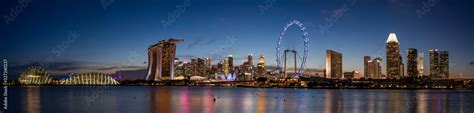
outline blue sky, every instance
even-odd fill
[[[385,61],[385,42],[390,32],[396,32],[401,45],[402,54],[406,53],[406,48],[417,48],[419,52],[425,53],[425,67],[428,67],[428,48],[436,48],[450,52],[451,76],[458,76],[460,72],[465,76],[474,76],[473,66],[474,56],[472,43],[474,39],[470,33],[474,32],[473,26],[474,14],[473,1],[467,0],[133,0],[44,0],[40,1],[32,0],[25,5],[20,4],[15,0],[2,0],[0,4],[0,45],[1,57],[8,59],[11,66],[25,67],[44,62],[49,56],[55,60],[49,63],[61,65],[63,71],[73,72],[80,70],[89,70],[111,69],[115,67],[141,67],[146,66],[148,46],[162,40],[170,38],[180,38],[186,40],[178,46],[178,57],[184,58],[193,57],[206,57],[211,55],[226,56],[231,53],[236,59],[237,64],[241,63],[240,59],[251,53],[256,57],[261,54],[265,54],[267,65],[275,65],[275,49],[279,33],[287,23],[293,20],[298,20],[303,23],[310,39],[307,68],[324,68],[324,57],[326,49],[330,49],[343,53],[343,71],[363,70],[363,56],[382,57]],[[282,46],[302,52],[303,38],[297,27],[293,26],[286,33]],[[72,32],[77,33],[79,37],[68,41],[68,36]],[[67,43],[68,47],[62,47],[61,55],[56,54],[63,43]],[[325,32],[320,32],[321,25],[327,28]],[[424,12],[420,17],[415,10],[420,10]],[[17,7],[21,7],[22,11],[11,11]],[[11,16],[12,12],[17,12],[17,16]],[[331,17],[338,18],[333,20],[326,20]],[[6,16],[12,19],[7,21]],[[165,25],[161,21],[169,23]]]

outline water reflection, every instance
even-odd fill
[[[160,113],[164,112],[165,113],[169,113],[171,112],[170,107],[170,102],[171,97],[170,92],[168,88],[151,88],[151,90],[150,94],[151,98],[150,108],[151,113]]]
[[[12,94],[19,94],[18,97],[12,97],[10,106],[12,106],[12,112],[17,113],[64,112],[73,113],[96,112],[134,112],[157,113],[269,113],[284,113],[288,112],[309,113],[339,113],[343,112],[362,113],[379,113],[383,112],[394,113],[404,112],[435,113],[462,112],[472,113],[474,109],[474,91],[448,90],[356,90],[346,89],[342,90],[338,89],[288,89],[272,88],[268,89],[250,88],[206,87],[112,87],[98,90],[97,88],[93,87],[15,87],[20,90],[12,90]]]
[[[39,113],[41,112],[41,108],[40,103],[41,103],[40,98],[41,97],[40,92],[40,88],[38,87],[25,87],[25,91],[26,90],[24,103],[26,103],[24,109],[22,110],[26,112],[24,113]]]

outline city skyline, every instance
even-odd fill
[[[459,112],[474,112],[474,47],[473,43],[474,21],[474,0],[40,0],[0,0],[0,57],[2,61],[2,91],[0,113],[101,113],[105,112],[146,113],[323,113],[389,113],[414,112],[418,113]]]
[[[2,23],[0,29],[5,35],[1,42],[1,50],[7,53],[4,57],[9,60],[12,66],[23,67],[40,64],[47,58],[53,56],[54,61],[50,63],[48,68],[53,72],[83,72],[80,70],[90,70],[110,72],[132,69],[145,69],[147,64],[147,54],[146,49],[150,45],[169,38],[182,38],[187,41],[177,47],[177,57],[180,58],[218,56],[213,59],[213,64],[230,54],[234,55],[234,65],[241,65],[240,59],[244,59],[248,54],[265,55],[266,66],[275,66],[275,48],[279,32],[287,22],[296,19],[301,21],[307,28],[310,40],[310,54],[306,64],[308,69],[324,69],[324,54],[327,49],[335,50],[344,54],[343,67],[343,72],[356,70],[363,72],[363,56],[382,57],[382,69],[385,74],[386,64],[384,43],[389,33],[395,32],[400,42],[400,52],[403,57],[403,63],[406,63],[405,50],[409,48],[416,48],[419,53],[426,53],[431,48],[450,51],[449,66],[450,77],[458,77],[460,72],[466,77],[473,77],[472,65],[474,54],[470,52],[473,46],[468,43],[473,40],[470,35],[473,17],[465,14],[473,14],[468,5],[451,1],[445,4],[439,3],[419,19],[415,10],[423,8],[423,3],[403,0],[393,1],[370,1],[371,7],[365,6],[367,1],[339,1],[335,2],[317,1],[302,1],[283,6],[287,1],[276,2],[269,10],[260,10],[258,6],[265,5],[265,1],[255,2],[236,3],[236,5],[254,7],[243,10],[237,7],[228,7],[227,3],[215,2],[209,9],[197,10],[208,5],[198,1],[191,1],[190,5],[168,26],[161,25],[161,20],[166,20],[168,13],[178,10],[175,6],[186,6],[186,1],[167,1],[161,4],[165,7],[147,5],[140,3],[116,2],[104,10],[100,3],[76,3],[85,5],[70,6],[64,2],[56,2],[52,5],[45,2],[32,3],[12,21]],[[303,40],[295,28],[290,28],[284,41],[286,47],[301,50]],[[9,9],[19,4],[13,1],[2,1],[2,17],[9,14]],[[345,13],[329,26],[325,26],[326,19],[341,10]],[[72,33],[79,36],[68,43],[67,47],[58,50],[57,46],[66,41]],[[47,10],[37,4],[49,5],[53,9],[68,6],[70,10]],[[73,10],[80,9],[88,6],[100,11],[94,12],[79,12]],[[322,3],[327,4],[320,7],[304,7],[299,10],[298,6],[316,5]],[[425,72],[429,74],[429,59],[425,59]],[[366,10],[380,9],[372,14],[364,14]],[[239,14],[232,15],[228,13],[237,10],[242,10]],[[215,16],[209,12],[214,9],[223,9],[215,12]],[[327,27],[327,31],[321,32],[320,26]],[[141,6],[142,11],[129,10]],[[50,29],[38,29],[47,24]],[[74,14],[70,17],[63,17],[64,14]],[[31,17],[36,15],[40,18],[36,20]],[[131,14],[132,19],[124,17]],[[251,16],[256,18],[241,18]],[[407,8],[401,11],[400,7]],[[312,9],[314,12],[305,12]],[[159,12],[151,14],[154,10]],[[430,57],[426,54],[424,58]],[[369,7],[364,9],[359,7]],[[90,28],[85,26],[95,26]],[[354,29],[360,27],[364,29]]]

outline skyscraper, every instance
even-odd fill
[[[205,76],[210,78],[211,76],[210,77],[211,71],[211,58],[209,57],[205,59],[205,64],[204,62],[205,68]]]
[[[223,63],[222,73],[223,71],[225,75],[229,75],[228,74],[230,70],[229,64],[229,60],[228,59],[224,59],[224,65]]]
[[[449,78],[449,55],[448,51],[441,51],[440,54],[439,70],[440,77],[443,78]]]
[[[424,54],[423,53],[419,53],[418,55],[417,64],[418,72],[418,76],[424,76]]]
[[[407,66],[407,75],[410,77],[417,77],[419,73],[418,72],[418,67],[417,69],[418,64],[417,62],[418,56],[417,49],[413,48],[408,48],[407,51],[407,61],[406,59],[407,63],[406,62]]]
[[[233,72],[234,70],[233,60],[233,56],[231,55],[229,55],[228,58],[228,60],[229,72]]]
[[[332,50],[327,50],[326,53],[326,78],[342,78],[342,54]]]
[[[365,73],[366,75],[363,76],[366,78],[378,79],[382,78],[382,66],[381,68],[382,63],[382,59],[377,57],[378,58],[376,58],[372,60],[371,61],[370,56],[365,56],[364,59],[364,70],[366,70]]]
[[[148,80],[152,80],[156,81],[160,79],[173,79],[174,77],[174,62],[176,51],[176,44],[183,42],[185,40],[179,39],[171,39],[167,40],[162,40],[158,43],[150,46],[148,49],[148,70],[147,75],[145,79]]]
[[[206,71],[205,60],[200,58],[198,58],[197,61],[197,74],[192,76],[197,76],[195,75],[199,76],[204,77],[206,73]]]
[[[245,68],[246,73],[247,73],[252,76],[254,74],[253,65],[253,54],[249,54],[247,60]]]
[[[369,70],[368,72],[369,67],[369,63],[371,59],[370,56],[364,56],[364,77],[369,78]]]
[[[388,38],[386,42],[386,49],[387,69],[387,77],[390,78],[397,78],[401,76],[401,72],[400,68],[401,64],[400,63],[401,61],[399,52],[399,42],[395,33],[390,33]]]
[[[263,53],[261,56],[260,54],[259,60],[257,65],[259,66],[257,66],[258,74],[256,74],[260,77],[265,76],[266,71],[265,68],[265,61]]]
[[[439,76],[439,54],[438,49],[431,49],[429,50],[430,54],[430,76],[434,78],[438,78]]]
[[[400,72],[398,73],[400,73],[400,77],[406,76],[405,75],[405,73],[403,59],[401,53],[399,56],[399,62],[400,60],[399,64],[400,64],[399,68]]]
[[[371,73],[372,78],[377,79],[383,78],[382,77],[382,59],[380,58],[377,58],[373,59],[373,60],[370,65],[371,65],[372,70]]]
[[[253,65],[253,54],[249,54],[248,57],[248,61],[247,61],[249,66],[252,67]]]
[[[190,63],[191,67],[191,75],[188,76],[194,76],[198,74],[199,73],[199,69],[197,68],[199,68],[198,63],[198,59],[191,59],[191,65]]]

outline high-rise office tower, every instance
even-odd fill
[[[265,61],[263,53],[261,56],[260,54],[259,60],[257,66],[257,72],[258,70],[257,75],[260,77],[265,76],[266,71],[265,68]]]
[[[448,51],[441,51],[440,54],[439,69],[439,74],[441,78],[449,78],[449,55]]]
[[[369,78],[369,70],[368,72],[369,67],[369,63],[371,59],[370,56],[364,56],[364,77]]]
[[[405,73],[403,60],[402,55],[399,55],[399,59],[400,63],[399,61],[400,66],[399,67],[400,73],[400,77],[406,76],[405,75]]]
[[[438,78],[439,76],[439,54],[438,49],[431,49],[429,50],[430,54],[430,76],[434,78]]]
[[[331,50],[327,50],[326,53],[326,78],[338,78],[338,79],[342,78],[342,54],[338,52]]]
[[[387,69],[387,77],[390,78],[397,78],[401,76],[402,74],[400,68],[401,64],[399,63],[401,62],[400,59],[399,42],[395,33],[390,33],[388,38],[386,42],[386,57],[387,61],[386,65]]]
[[[191,68],[192,66],[191,71],[191,76],[194,76],[198,74],[199,73],[199,69],[197,68],[199,68],[198,63],[198,59],[191,59]]]
[[[419,73],[418,72],[418,67],[417,69],[418,64],[417,62],[418,56],[417,49],[413,48],[408,48],[407,51],[407,58],[406,62],[407,66],[407,73],[408,77],[417,77]]]
[[[229,60],[228,59],[224,59],[224,62],[222,70],[223,68],[222,72],[223,71],[225,75],[229,75],[228,74],[230,70],[229,64]]]
[[[197,61],[197,74],[195,75],[199,76],[204,77],[206,73],[205,60],[204,59],[198,58]],[[194,74],[193,76],[195,76]]]
[[[233,72],[234,70],[234,66],[233,63],[234,65],[233,61],[233,57],[234,56],[230,55],[228,56],[228,60],[229,72]]]
[[[220,60],[217,64],[217,66],[216,71],[217,69],[216,73],[219,73],[224,71],[223,67],[224,69],[224,63],[221,61]]]
[[[423,53],[419,53],[418,56],[417,61],[418,75],[419,76],[424,76],[424,54]]]
[[[204,65],[205,67],[205,71],[204,69],[205,73],[205,76],[210,78],[211,66],[211,58],[209,57],[207,58],[206,58],[204,62],[205,62]]]
[[[364,73],[368,75],[365,76],[365,78],[380,79],[382,75],[382,66],[381,68],[382,63],[382,59],[377,57],[378,58],[376,58],[372,60],[371,61],[370,56],[365,56],[364,59],[365,62],[364,63],[365,67],[364,65],[364,70],[368,70]]]
[[[176,51],[176,44],[178,44],[184,41],[185,40],[179,39],[170,39],[168,40],[162,40],[158,43],[150,46],[148,49],[148,66],[146,80],[151,80],[156,81],[160,79],[173,79],[174,77],[174,62]]]
[[[247,65],[248,64],[251,68],[253,65],[253,54],[249,54],[248,57]]]
[[[380,58],[377,58],[373,59],[371,66],[372,69],[371,74],[372,72],[372,77],[376,79],[380,79],[382,76],[382,59]]]
[[[249,54],[247,58],[247,62],[245,64],[245,72],[251,74],[249,75],[253,75],[254,74],[253,69],[253,54]]]

